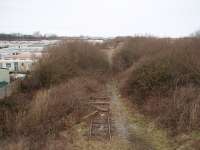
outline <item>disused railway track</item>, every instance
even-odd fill
[[[110,101],[109,97],[92,97],[91,99],[90,97],[89,105],[93,107],[97,113],[92,117],[91,118],[90,122],[89,135],[89,139],[95,139],[93,138],[99,139],[101,138],[106,139],[104,138],[111,140],[112,137],[111,132],[111,120],[110,105]]]

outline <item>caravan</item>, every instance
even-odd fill
[[[6,84],[10,83],[10,81],[9,70],[5,68],[0,68],[0,87]]]

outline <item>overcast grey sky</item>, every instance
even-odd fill
[[[101,36],[133,35],[138,34],[144,34],[146,33],[159,36],[171,36],[175,37],[180,36],[186,36],[198,29],[200,29],[200,0],[0,0],[0,32],[13,33],[11,32],[32,33],[35,31],[40,31],[43,33],[55,33],[61,35],[76,36],[80,35]]]

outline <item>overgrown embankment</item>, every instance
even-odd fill
[[[61,83],[75,77],[86,76],[101,76],[107,74],[109,70],[109,66],[106,54],[97,46],[93,44],[87,42],[79,41],[62,41],[55,46],[48,48],[47,53],[43,55],[42,59],[39,60],[32,73],[28,83],[30,88],[37,87],[49,87],[49,86]]]
[[[54,146],[61,132],[65,129],[65,133],[64,149],[75,148],[77,143],[80,149],[89,147],[86,141],[81,137],[83,141],[76,141],[71,130],[89,110],[86,104],[90,96],[98,95],[105,89],[105,85],[110,76],[110,67],[112,66],[113,75],[119,80],[120,86],[120,91],[123,97],[131,101],[135,109],[149,118],[157,125],[156,130],[151,131],[143,130],[146,126],[137,122],[141,122],[133,117],[125,119],[121,116],[116,118],[117,124],[120,127],[119,132],[132,144],[138,144],[138,147],[144,146],[144,148],[171,149],[166,141],[165,136],[154,133],[158,131],[157,127],[160,127],[167,130],[169,136],[173,138],[175,149],[199,149],[200,138],[198,130],[200,126],[200,102],[199,98],[200,86],[200,39],[196,38],[170,39],[165,39],[146,37],[139,37],[129,38],[117,38],[101,45],[97,45],[81,41],[61,42],[57,45],[49,48],[44,56],[35,66],[34,70],[27,79],[21,83],[21,92],[14,95],[0,102],[0,148],[8,150],[16,149],[23,150],[30,149],[34,150],[43,149],[61,149]],[[128,149],[129,143],[123,145],[121,139],[113,139],[115,143],[104,143],[104,148],[120,148],[124,146]],[[127,110],[120,101],[114,102],[113,111],[124,111],[122,114],[126,115]],[[96,141],[91,145],[90,149],[99,149],[99,145],[102,146],[102,142]],[[112,50],[107,55],[100,49],[105,47]],[[162,141],[156,142],[157,138]],[[140,135],[140,133],[144,134],[148,132],[146,135]],[[134,134],[128,134],[129,131]],[[140,139],[146,137],[148,139]],[[115,113],[120,115],[120,112]]]
[[[118,77],[121,83],[121,92],[124,96],[129,98],[137,107],[140,112],[154,119],[158,126],[168,129],[169,135],[178,135],[182,133],[185,133],[191,136],[194,132],[198,132],[200,125],[200,113],[199,109],[200,105],[199,95],[200,85],[200,63],[199,59],[200,55],[200,39],[196,38],[170,39],[145,38],[140,37],[136,38],[129,38],[125,41],[123,46],[116,53],[114,57],[113,69],[120,74]],[[198,138],[196,138],[191,142],[192,137],[186,140],[194,144],[193,147],[198,147]]]
[[[0,103],[1,120],[0,125],[0,135],[1,143],[0,148],[9,150],[16,149],[23,150],[30,149],[34,150],[43,149],[50,149],[49,145],[49,141],[56,140],[59,133],[63,130],[70,130],[75,124],[79,123],[82,117],[90,111],[86,106],[86,104],[90,96],[98,95],[104,86],[105,78],[109,71],[109,65],[105,54],[93,44],[85,42],[79,41],[70,42],[62,41],[57,46],[49,48],[46,53],[36,65],[34,70],[28,78],[21,83],[21,92],[6,99]],[[66,150],[72,136],[69,131],[69,138],[65,145]]]

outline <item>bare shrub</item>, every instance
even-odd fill
[[[199,111],[200,104],[199,89],[193,86],[187,86],[189,87],[184,87],[180,88],[173,92],[173,97],[166,99],[165,98],[165,103],[162,99],[161,102],[165,104],[162,108],[164,109],[160,112],[162,116],[158,117],[161,118],[158,120],[161,125],[165,127],[170,128],[173,132],[174,133],[178,133],[183,131],[187,132],[193,130],[198,130],[200,126],[200,119],[199,121],[200,113],[200,109]]]
[[[133,63],[137,63],[141,58],[150,56],[160,52],[163,48],[170,49],[168,48],[170,45],[170,40],[168,39],[162,39],[151,37],[136,37],[132,38],[128,37],[130,38],[126,38],[126,40],[121,40],[123,44],[122,45],[119,50],[115,55],[113,59],[113,69],[118,72],[119,71],[123,71],[133,65]]]
[[[190,132],[193,130],[198,130],[200,126],[200,119],[199,121],[200,113],[199,109],[200,105],[199,94],[199,89],[194,86],[191,85],[186,87],[181,87],[172,92],[172,94],[167,97],[162,95],[159,97],[160,96],[154,97],[149,97],[146,101],[141,108],[141,110],[144,114],[152,116],[154,118],[156,118],[156,122],[157,122],[159,126],[169,129],[170,133],[173,135],[175,135],[181,132]]]
[[[140,62],[130,74],[127,86],[126,88],[129,95],[131,94],[136,95],[143,99],[145,97],[154,94],[154,95],[162,93],[162,94],[167,91],[171,89],[175,89],[176,86],[184,86],[191,83],[199,86],[200,76],[199,72],[200,66],[200,61],[198,61],[198,57],[200,56],[199,50],[197,49],[193,49],[189,50],[186,46],[182,47],[181,45],[182,49],[177,49],[165,51],[162,52],[152,56]],[[175,84],[177,83],[178,85]]]
[[[200,40],[196,38],[185,38],[183,39],[150,39],[146,39],[150,45],[145,49],[144,45],[136,47],[135,50],[139,51],[140,55],[139,60],[135,58],[130,66],[126,75],[126,79],[121,87],[122,92],[125,96],[129,96],[142,112],[153,117],[157,119],[158,123],[159,124],[171,130],[174,134],[185,131],[195,130],[199,128],[200,122],[199,115],[200,115],[198,110],[199,106],[199,99],[200,75],[200,60],[199,62],[200,52],[199,50],[200,46]],[[138,55],[129,53],[125,50],[124,53],[137,56]],[[150,42],[151,40],[155,40],[154,42]],[[120,52],[123,53],[123,50]]]
[[[76,41],[72,42],[62,41],[57,46],[49,48],[47,54],[43,56],[43,57],[39,62],[32,77],[33,81],[38,82],[39,82],[40,85],[44,86],[48,86],[52,84],[59,83],[74,77],[86,75],[90,74],[104,74],[108,72],[109,66],[107,58],[105,54],[99,48],[94,45],[87,42],[80,41]]]

